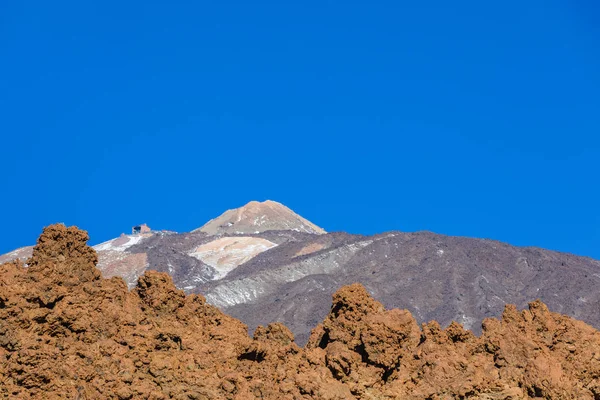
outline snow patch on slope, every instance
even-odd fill
[[[144,235],[124,235],[122,236],[97,245],[92,247],[97,251],[108,251],[106,250],[121,252],[134,245],[142,241],[146,236]]]
[[[26,247],[22,247],[3,255],[0,255],[0,264],[7,262],[13,261],[17,259],[25,260],[32,256],[33,246],[28,246]]]
[[[98,252],[98,263],[97,267],[101,270],[103,277],[108,278],[115,276],[119,276],[123,278],[130,289],[136,285],[138,277],[147,269],[149,265],[146,253],[131,253],[127,250],[135,245],[140,243],[147,238],[153,236],[153,233],[144,233],[146,234],[126,235],[124,234],[119,237],[94,246],[91,246]]]

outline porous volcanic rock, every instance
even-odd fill
[[[326,319],[313,330],[306,348],[296,346],[292,332],[279,322],[255,329],[253,338],[248,337],[246,325],[207,304],[201,295],[185,295],[167,274],[147,270],[131,292],[121,278],[101,279],[95,251],[86,245],[87,232],[54,224],[43,231],[25,268],[21,260],[0,265],[0,397],[23,399],[328,399],[531,399],[600,399],[600,333],[584,323],[550,311],[541,301],[531,302],[528,310],[518,312],[515,306],[507,306],[500,320],[485,319],[480,338],[455,323],[443,330],[436,321],[419,326],[408,310],[386,310],[358,283],[340,288],[334,295],[331,310]]]
[[[325,362],[336,378],[348,385],[353,395],[359,398],[444,399],[448,398],[509,399],[543,398],[548,399],[600,399],[600,333],[585,323],[551,312],[540,300],[529,303],[529,309],[519,313],[514,305],[507,305],[500,320],[490,318],[484,321],[481,336],[477,337],[456,322],[443,330],[435,320],[419,328],[410,312],[395,309],[386,311],[380,303],[372,299],[362,285],[355,284],[341,288],[334,296],[331,312],[324,322],[314,329],[306,349],[322,348],[325,353]]]

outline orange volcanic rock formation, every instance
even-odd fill
[[[584,323],[549,311],[545,305],[537,301],[530,304],[529,310],[518,312],[514,306],[507,306],[500,320],[485,319],[481,337],[477,337],[454,322],[444,330],[434,321],[419,327],[409,312],[401,310],[386,310],[358,284],[343,287],[334,296],[331,311],[325,321],[314,329],[306,348],[297,347],[291,332],[279,322],[257,329],[253,338],[248,337],[246,326],[209,305],[198,295],[185,296],[165,273],[148,272],[140,278],[136,288],[129,292],[122,278],[101,279],[95,251],[86,245],[88,235],[76,228],[54,225],[45,229],[25,267],[18,261],[0,265],[0,397],[22,399],[352,399],[559,399],[600,399],[600,333]]]

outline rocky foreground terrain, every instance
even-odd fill
[[[419,323],[436,320],[445,328],[454,320],[480,335],[483,319],[500,315],[507,303],[523,309],[533,299],[540,299],[553,310],[581,320],[600,329],[600,262],[589,258],[535,248],[514,247],[497,241],[440,235],[429,232],[388,232],[371,236],[356,235],[340,232],[326,233],[279,202],[251,202],[240,208],[229,210],[191,232],[154,231],[139,235],[124,235],[95,246],[99,260],[98,267],[104,277],[122,276],[129,288],[135,288],[139,277],[149,270],[169,273],[178,288],[189,294],[200,293],[211,304],[248,325],[252,333],[257,326],[280,321],[291,329],[300,345],[306,344],[313,328],[328,315],[332,295],[342,286],[359,282],[387,308],[408,309]],[[28,260],[33,247],[25,247],[0,257],[0,263],[15,259]]]
[[[298,347],[290,330],[280,323],[257,328],[250,339],[246,325],[208,304],[201,294],[185,295],[166,273],[145,271],[131,291],[122,277],[102,278],[95,249],[87,246],[87,232],[55,224],[45,229],[25,266],[22,261],[16,260],[0,265],[0,397],[13,399],[272,399],[528,399],[600,399],[600,332],[582,322],[550,311],[541,301],[533,301],[524,312],[508,304],[500,319],[484,319],[479,338],[456,322],[443,329],[437,321],[419,325],[408,310],[387,310],[359,283],[337,289],[327,316],[312,331],[305,347]]]

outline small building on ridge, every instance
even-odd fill
[[[140,234],[147,233],[151,232],[151,228],[146,224],[145,223],[140,225],[134,226],[132,228],[132,234]]]

